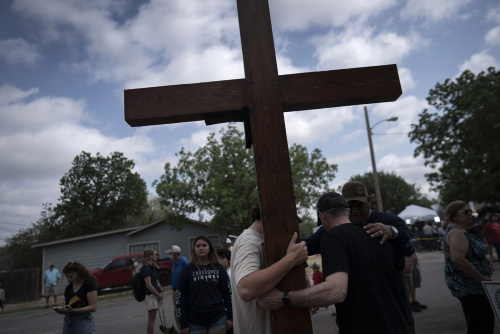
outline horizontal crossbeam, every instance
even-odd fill
[[[337,70],[284,75],[279,76],[281,94],[284,111],[293,111],[395,101],[402,93],[396,65],[377,66]],[[236,111],[248,106],[247,87],[244,79],[237,79],[203,83],[166,86],[125,90],[125,119],[130,126],[143,126],[205,120],[207,114]]]

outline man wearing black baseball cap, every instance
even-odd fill
[[[405,256],[410,256],[414,254],[416,240],[407,227],[405,222],[399,217],[393,214],[376,211],[371,209],[371,199],[364,184],[358,181],[349,181],[342,187],[342,195],[348,204],[350,209],[349,218],[352,222],[363,221],[368,223],[363,227],[372,238],[380,238],[380,243],[383,244],[388,240]],[[406,292],[404,276],[401,272],[398,276],[398,289],[407,316],[410,329],[410,333],[414,333],[414,320]],[[327,231],[321,226],[314,234],[304,239],[307,245],[309,255],[317,254],[321,253],[321,241],[323,234]]]
[[[364,227],[367,233],[373,238],[381,238],[380,244],[382,244],[389,240],[406,256],[412,255],[415,251],[415,239],[407,227],[405,222],[399,217],[393,214],[376,211],[371,209],[371,199],[365,186],[360,181],[349,181],[342,187],[342,196],[348,204],[350,209],[349,219],[353,222],[360,221],[364,221],[368,224]],[[304,239],[308,248],[309,255],[318,254],[321,252],[320,247],[320,241],[325,230],[320,227],[314,234]],[[317,204],[321,207],[321,197]],[[318,226],[320,226],[319,216],[318,218]]]
[[[377,239],[371,238],[364,229],[365,222],[350,222],[349,217],[349,205],[339,193],[330,192],[321,196],[317,204],[318,223],[326,230],[321,241],[321,251],[324,282],[303,290],[280,293],[276,289],[258,301],[269,310],[278,309],[284,306],[316,308],[336,304],[337,318],[337,324],[341,333],[408,333],[409,328],[402,300],[399,296],[397,286],[397,272],[404,268],[405,261],[404,257],[392,243],[381,244]],[[287,301],[280,304],[279,300],[286,297]]]

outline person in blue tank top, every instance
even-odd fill
[[[468,233],[465,229],[472,219],[472,212],[467,203],[460,201],[455,201],[446,206],[446,219],[443,225],[445,232],[443,241],[445,260],[445,277],[446,283],[453,296],[457,297],[461,303],[467,325],[467,333],[494,333],[494,316],[487,297],[482,288],[481,281],[491,281],[492,269],[492,263],[487,260],[486,256],[487,252],[485,244],[473,234]]]

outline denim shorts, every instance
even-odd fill
[[[95,329],[93,317],[92,313],[74,313],[70,314],[66,314],[64,318],[62,334],[95,334]]]
[[[223,316],[223,317],[218,320],[207,325],[203,325],[203,326],[190,323],[189,324],[189,333],[192,334],[198,334],[205,333],[209,331],[214,330],[225,328],[227,327],[226,315]]]

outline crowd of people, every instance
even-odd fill
[[[166,252],[172,261],[172,300],[177,329],[184,334],[273,333],[271,311],[284,307],[310,308],[313,314],[320,308],[335,304],[336,323],[341,333],[416,333],[413,313],[426,310],[427,306],[417,302],[415,291],[422,279],[415,249],[416,239],[402,219],[396,215],[371,210],[371,197],[362,182],[350,181],[343,186],[341,194],[329,191],[319,198],[316,206],[318,230],[303,240],[297,240],[297,233],[292,236],[284,257],[270,266],[266,265],[262,222],[259,205],[255,205],[251,211],[253,222],[233,243],[228,237],[222,246],[215,248],[210,239],[202,235],[195,238],[190,260],[181,255],[181,248],[174,244]],[[460,302],[467,326],[467,333],[493,333],[494,316],[481,282],[491,280],[494,248],[500,257],[500,214],[490,213],[482,224],[473,222],[472,211],[467,203],[455,200],[446,207],[446,219],[442,226],[443,251],[445,260],[444,279],[450,291]],[[44,275],[45,296],[47,308],[51,294],[54,299],[54,309],[64,315],[63,333],[95,333],[92,314],[97,308],[97,286],[92,274],[79,262],[69,262],[62,271],[69,284],[64,291],[64,304],[58,306],[56,288],[61,276],[52,262]],[[147,248],[132,264],[134,273],[140,273],[144,283],[147,318],[146,333],[154,333],[155,319],[163,304],[164,292],[159,279],[158,252]],[[280,291],[275,288],[290,270],[305,263],[310,255],[321,254],[323,272],[319,263],[312,264],[313,284],[302,290]],[[0,305],[3,309],[4,290],[0,284]],[[430,224],[423,229],[427,234],[431,233]]]

